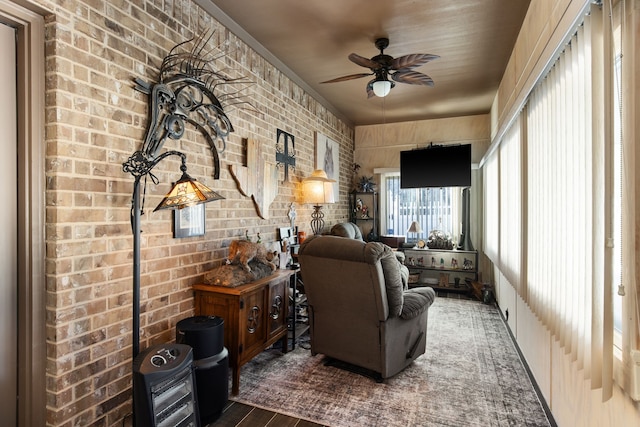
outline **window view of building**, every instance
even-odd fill
[[[460,205],[461,189],[456,187],[438,188],[422,188],[400,189],[400,173],[382,175],[382,190],[380,203],[381,217],[381,229],[383,234],[396,235],[406,235],[408,229],[413,221],[418,221],[423,232],[409,238],[427,238],[430,231],[437,230],[450,234],[454,242],[457,242],[457,237],[460,232]]]

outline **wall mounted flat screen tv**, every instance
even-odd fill
[[[431,145],[426,148],[400,152],[401,188],[446,187],[471,187],[471,144],[464,145]]]

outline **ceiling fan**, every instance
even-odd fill
[[[395,82],[418,85],[434,86],[433,80],[428,76],[424,74],[413,70],[413,68],[423,65],[432,60],[439,58],[439,55],[425,54],[410,54],[395,58],[385,54],[384,51],[389,45],[389,38],[378,38],[375,42],[375,46],[380,50],[380,54],[368,59],[352,52],[347,58],[356,64],[370,69],[372,73],[361,73],[349,75],[322,82],[320,83],[331,83],[340,82],[375,75],[375,78],[368,82],[366,89],[369,98],[374,95],[381,97],[386,96],[395,85]],[[393,81],[388,80],[390,75]]]

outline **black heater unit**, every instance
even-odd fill
[[[199,412],[201,425],[206,425],[216,420],[221,414],[228,400],[229,366],[228,350],[224,346],[224,322],[221,317],[211,316],[196,316],[180,320],[176,325],[176,342],[191,346],[193,350]]]
[[[169,343],[150,347],[135,358],[133,366],[133,390],[134,422],[136,427],[200,427],[198,412],[195,375],[193,369],[193,356],[192,349],[189,345]]]

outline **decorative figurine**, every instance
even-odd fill
[[[273,251],[268,251],[264,245],[258,243],[254,243],[243,240],[233,240],[229,247],[229,255],[227,258],[227,264],[239,264],[247,272],[252,272],[248,262],[253,260],[266,265],[273,271],[277,268],[273,260],[277,256],[277,252]]]
[[[288,217],[290,220],[290,226],[292,230],[295,229],[295,221],[297,217],[297,213],[296,211],[295,204],[292,202],[289,207]]]
[[[372,175],[372,177],[361,176],[359,184],[360,190],[362,192],[373,192],[375,187],[375,183]]]
[[[359,190],[359,186],[357,173],[361,166],[359,164],[355,163],[354,162],[352,170],[353,173],[352,182],[354,192]]]

